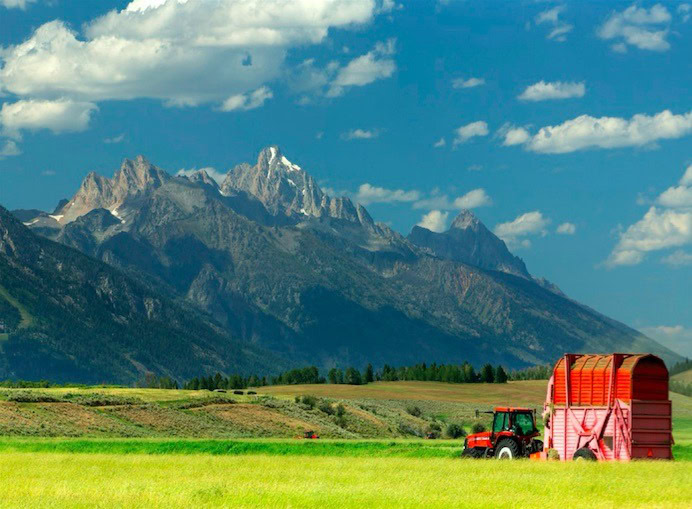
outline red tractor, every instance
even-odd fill
[[[530,454],[543,450],[543,442],[536,439],[540,434],[535,424],[535,412],[529,408],[506,407],[496,407],[493,412],[484,412],[493,414],[493,423],[491,431],[477,433],[470,435],[466,438],[462,457],[481,458],[495,457],[499,459],[513,459],[530,456]]]

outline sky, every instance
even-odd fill
[[[525,261],[532,275],[546,277],[574,299],[646,333],[681,353],[692,356],[692,2],[630,2],[315,0],[140,0],[130,1],[0,0],[0,204],[6,207],[53,210],[60,199],[72,196],[89,170],[110,176],[124,158],[141,154],[170,173],[204,167],[219,176],[240,162],[254,162],[261,148],[275,143],[288,158],[312,174],[329,194],[345,194],[366,205],[372,216],[406,235],[416,223],[438,232],[446,229],[461,208],[469,208]]]

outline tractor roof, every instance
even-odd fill
[[[494,411],[497,412],[532,412],[533,410],[529,408],[521,407],[495,407]]]

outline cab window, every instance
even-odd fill
[[[493,428],[493,432],[500,432],[509,428],[509,414],[506,412],[497,412],[494,417]]]
[[[519,435],[529,435],[535,431],[533,419],[532,414],[528,413],[515,413],[514,416],[514,425]]]

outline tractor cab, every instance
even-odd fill
[[[483,412],[493,414],[493,421],[491,430],[469,435],[466,439],[462,456],[478,458],[495,456],[500,459],[513,459],[521,457],[527,457],[532,453],[543,449],[542,441],[534,439],[540,434],[535,423],[535,411],[529,408],[511,407],[496,407],[493,411]]]

